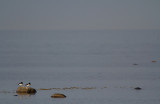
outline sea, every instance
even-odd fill
[[[0,104],[160,104],[160,34],[160,30],[104,30],[64,31],[17,31],[1,31],[0,32]],[[17,94],[16,92],[18,85],[21,81],[25,84],[30,82],[32,88],[36,89],[37,93],[33,94]],[[51,94],[60,93],[66,95],[66,98],[51,98]],[[138,90],[134,89],[137,87],[142,88]]]

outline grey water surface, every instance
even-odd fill
[[[160,50],[160,30],[119,30],[115,31],[111,30],[105,31],[0,31],[0,84],[1,82],[0,91],[0,104],[54,104],[124,104],[159,104],[160,100]],[[21,81],[25,83],[31,82],[31,87],[37,89],[37,93],[34,95],[22,95],[14,96],[16,93],[17,84]],[[68,96],[64,99],[56,99],[49,97],[54,93],[62,93]],[[135,90],[134,87],[141,87],[143,90]],[[49,90],[40,90],[42,89],[51,89]]]

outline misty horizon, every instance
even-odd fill
[[[74,0],[61,1],[49,0],[26,0],[28,1],[22,0],[17,0],[11,1],[1,0],[0,3],[0,12],[1,16],[0,21],[0,30],[139,30],[156,29],[160,29],[160,16],[159,11],[160,9],[159,4],[160,6],[160,1],[156,0],[152,1],[148,0],[133,0],[135,1],[127,0],[105,0],[107,1],[101,0],[80,0],[82,1]]]

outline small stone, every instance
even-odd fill
[[[137,90],[141,90],[143,88],[137,87],[133,89]]]
[[[155,63],[157,61],[153,60],[152,59],[152,63]]]
[[[65,98],[67,97],[63,94],[60,93],[56,93],[51,96],[53,98]]]
[[[135,64],[132,65],[139,65],[135,63]]]
[[[15,96],[19,96],[17,95],[12,95]]]

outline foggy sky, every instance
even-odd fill
[[[120,29],[160,29],[160,0],[0,0],[0,30],[87,30]]]

